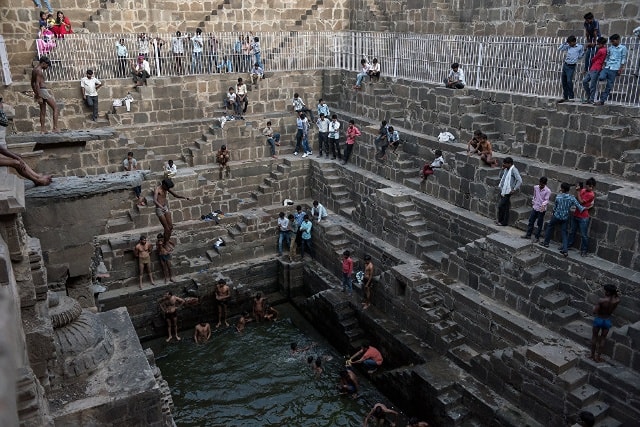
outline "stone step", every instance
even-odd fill
[[[573,367],[558,375],[557,379],[557,383],[567,391],[573,390],[578,388],[587,383],[588,377],[588,372],[578,367]]]
[[[452,360],[459,366],[467,371],[471,371],[472,366],[471,361],[481,353],[469,343],[465,343],[460,345],[450,348],[447,353],[448,358]]]
[[[436,400],[439,404],[439,409],[444,412],[448,411],[455,407],[460,405],[462,398],[461,394],[454,389],[450,389],[437,396]]]
[[[597,421],[602,421],[607,417],[610,405],[605,402],[601,401],[595,401],[581,408],[581,410],[587,411],[592,413]]]
[[[598,398],[600,394],[600,390],[588,384],[582,384],[571,391],[568,395],[568,401],[577,407],[582,407],[590,404],[595,402]]]
[[[442,260],[446,258],[447,256],[443,251],[435,250],[431,250],[433,251],[423,252],[421,258],[435,266],[440,266],[442,262]]]
[[[353,219],[353,212],[355,211],[355,207],[342,207],[344,208],[340,208],[339,211],[340,215],[349,219]]]
[[[563,292],[559,291],[553,291],[540,299],[538,304],[543,307],[553,310],[566,306],[566,305],[570,300],[569,296]]]
[[[623,423],[611,417],[607,417],[597,422],[596,422],[594,426],[595,427],[622,427]]]
[[[106,229],[107,233],[114,233],[128,231],[134,229],[134,224],[132,220],[128,217],[118,217],[116,218],[111,218],[107,220]]]

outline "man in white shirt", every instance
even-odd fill
[[[120,77],[126,77],[127,73],[127,60],[128,52],[124,39],[120,39],[116,44],[116,53],[118,57]]]
[[[335,160],[337,155],[338,160],[342,158],[340,150],[339,141],[340,136],[339,132],[340,128],[340,123],[337,119],[337,115],[333,114],[330,121],[329,126],[329,134],[328,132],[329,146],[331,147],[332,155],[332,159]]]
[[[327,159],[329,156],[329,143],[328,139],[329,131],[329,126],[330,120],[326,118],[324,113],[320,113],[320,117],[316,122],[318,129],[319,157],[322,157],[323,150]]]
[[[248,104],[247,94],[248,90],[246,84],[244,83],[242,78],[238,78],[238,81],[236,87],[236,94],[237,98],[238,108],[242,108],[242,114],[246,113],[247,108]]]
[[[171,159],[165,164],[164,170],[165,168],[164,173],[165,178],[169,178],[171,179],[175,177],[177,173],[177,167]]]
[[[138,54],[144,56],[144,60],[148,60],[149,54],[149,41],[148,37],[146,33],[142,33],[139,35],[138,42]]]
[[[196,30],[196,35],[190,38],[192,45],[192,62],[191,66],[193,74],[197,74],[202,73],[202,60],[203,44],[202,31],[199,27]]]
[[[224,100],[225,107],[227,115],[228,115],[230,107],[235,113],[237,114],[235,115],[240,115],[240,111],[241,111],[238,103],[236,95],[235,90],[233,87],[229,87],[229,89]]]
[[[150,66],[147,60],[144,59],[145,56],[139,55],[136,63],[132,66],[132,70],[133,80],[136,84],[136,86],[141,86],[147,84],[147,80],[150,76]]]
[[[180,75],[184,73],[183,72],[182,63],[184,55],[184,48],[183,37],[180,31],[177,31],[175,36],[173,37],[171,42],[172,44],[172,52],[174,56],[176,67],[176,73]]]
[[[88,107],[92,108],[92,120],[95,122],[98,116],[98,94],[97,90],[102,86],[102,82],[95,78],[91,69],[86,71],[86,76],[81,79],[81,87],[84,99]]]
[[[311,214],[312,218],[316,218],[319,223],[322,219],[326,219],[328,215],[326,208],[316,200],[313,201],[313,206],[311,210]]]
[[[451,65],[451,69],[448,76],[444,81],[447,88],[460,89],[464,88],[466,85],[464,73],[460,67],[458,63],[454,63]]]
[[[250,73],[250,76],[252,84],[257,84],[257,81],[261,80],[264,76],[264,71],[262,67],[257,63],[255,63],[253,68]]]

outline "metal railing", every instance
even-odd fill
[[[335,69],[358,71],[362,57],[379,59],[383,75],[418,82],[441,83],[448,73],[452,62],[458,62],[465,72],[467,86],[484,90],[545,97],[561,97],[560,77],[564,55],[556,50],[565,38],[543,38],[466,36],[355,32],[273,32],[258,34],[261,48],[261,61],[266,72]],[[201,55],[194,55],[191,34],[184,35],[181,40],[184,52],[181,56],[173,54],[173,43],[177,41],[174,34],[161,34],[147,39],[137,34],[69,34],[48,54],[53,63],[48,73],[48,79],[56,81],[78,80],[88,68],[92,68],[99,79],[122,78],[129,76],[131,65],[140,51],[140,44],[148,44],[148,56],[153,76],[204,74],[222,72],[248,72],[257,58],[237,43],[238,39],[254,38],[254,34],[227,33],[203,34],[203,51]],[[609,99],[610,103],[639,106],[640,38],[623,36],[622,41],[630,50],[625,72],[618,77]],[[122,62],[116,55],[116,42],[121,39],[127,48],[129,56]],[[582,96],[581,79],[577,77],[574,82],[577,97]],[[583,61],[579,61],[575,75],[580,77],[583,70]]]

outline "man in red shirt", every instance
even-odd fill
[[[585,92],[585,96],[582,103],[589,104],[593,104],[595,100],[595,95],[597,91],[598,77],[604,65],[607,53],[607,38],[603,37],[597,38],[596,52],[591,61],[590,66],[583,80],[583,87]]]
[[[352,295],[352,283],[353,265],[353,261],[350,255],[350,250],[345,250],[343,254],[342,267],[343,279],[342,277],[343,292],[347,292],[347,288],[350,296]]]
[[[362,363],[368,370],[369,375],[370,374],[374,373],[377,369],[383,363],[383,358],[380,352],[375,347],[371,346],[367,343],[365,343],[360,347],[362,348],[349,359],[352,364]],[[359,359],[353,361],[353,359],[360,357]]]
[[[583,257],[587,256],[588,244],[588,228],[590,220],[589,210],[593,207],[595,199],[594,189],[596,185],[596,182],[594,178],[590,178],[585,182],[584,186],[580,182],[576,187],[576,198],[585,209],[581,212],[577,210],[572,214],[571,229],[568,240],[568,249],[572,246],[575,239],[578,228],[580,229],[581,239],[580,253]]]

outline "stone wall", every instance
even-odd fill
[[[565,36],[572,34],[584,35],[582,16],[590,10],[601,23],[601,30],[604,35],[616,33],[623,35],[630,35],[632,29],[640,24],[640,7],[636,2],[631,0],[608,3],[593,1],[565,0],[561,1],[545,0],[536,1],[514,0],[457,0],[453,1],[439,0],[411,0],[400,2],[392,0],[355,0],[350,16],[351,30],[380,31],[386,30],[397,32],[463,34],[500,36],[504,35],[546,37]]]

